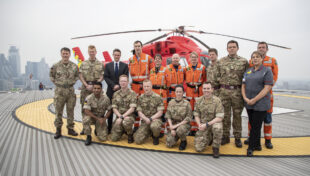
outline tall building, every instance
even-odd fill
[[[6,59],[5,55],[4,54],[0,54],[0,90],[8,90],[12,88],[13,83],[12,79],[13,75],[13,70],[10,64]]]
[[[21,73],[21,63],[20,58],[19,51],[16,46],[11,46],[9,50],[8,59],[11,66],[13,70],[13,75],[14,77],[18,77]]]
[[[42,58],[40,62],[35,62],[27,61],[27,65],[25,67],[25,75],[27,78],[27,80],[30,76],[31,74],[31,80],[28,81],[31,81],[25,84],[27,84],[26,87],[29,88],[37,87],[36,85],[39,85],[40,81],[41,82],[45,85],[51,85],[51,82],[49,78],[49,67],[47,63],[45,62],[45,58]],[[34,83],[35,85],[36,86],[32,86]]]

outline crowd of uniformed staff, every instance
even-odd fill
[[[69,48],[63,47],[60,52],[62,59],[51,67],[50,78],[55,85],[54,105],[56,117],[54,123],[56,130],[54,137],[56,140],[62,136],[63,112],[65,105],[67,112],[67,123],[68,135],[77,136],[78,134],[74,129],[74,109],[76,102],[75,91],[73,87],[78,79],[82,84],[80,98],[83,128],[79,135],[86,135],[85,145],[90,145],[92,141],[91,125],[95,125],[95,135],[101,141],[110,140],[116,142],[123,139],[122,135],[126,135],[129,143],[143,144],[151,137],[154,145],[159,145],[159,138],[166,136],[166,146],[170,148],[179,143],[179,150],[185,150],[187,145],[187,135],[194,136],[194,147],[197,152],[201,152],[212,145],[213,157],[217,159],[220,155],[220,146],[230,143],[230,133],[232,124],[235,147],[242,148],[241,136],[242,128],[241,114],[245,106],[249,118],[248,127],[249,137],[243,142],[248,146],[246,156],[253,156],[254,150],[262,151],[261,140],[261,129],[264,123],[265,148],[270,149],[274,148],[271,142],[272,134],[272,111],[273,104],[272,87],[278,79],[278,67],[276,59],[266,55],[268,51],[268,43],[259,41],[257,48],[252,54],[249,61],[237,54],[239,47],[237,41],[232,40],[227,43],[228,55],[218,60],[218,51],[214,48],[208,49],[210,63],[207,68],[199,62],[199,55],[195,52],[190,53],[189,65],[185,67],[180,66],[180,55],[174,54],[171,59],[171,64],[162,66],[162,55],[156,54],[154,58],[142,52],[142,42],[136,40],[133,45],[133,55],[129,59],[128,64],[120,62],[121,52],[118,48],[113,50],[114,61],[105,65],[96,58],[97,51],[95,46],[91,45],[88,48],[89,59],[83,62],[79,67],[69,60],[71,53]],[[107,93],[103,92],[102,82],[104,79],[107,84]]]

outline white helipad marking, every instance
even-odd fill
[[[273,107],[273,112],[272,114],[274,115],[287,113],[291,113],[300,111],[301,110],[291,109],[277,107]],[[243,118],[244,117],[248,117],[245,107],[242,113]]]

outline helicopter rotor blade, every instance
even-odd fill
[[[165,34],[164,34],[149,41],[143,44],[144,45],[151,43],[160,39],[166,37],[172,33],[174,32],[170,32]]]
[[[196,37],[192,35],[187,33],[186,31],[184,34],[189,37],[192,38],[198,42],[209,50],[211,48],[209,46]]]
[[[189,30],[186,32],[194,32],[202,34],[208,34],[221,36],[234,38],[244,40],[258,43],[262,41],[259,41],[251,39],[240,37],[230,35],[215,33],[200,31]],[[267,43],[268,45],[281,48],[286,49],[290,49],[292,48],[287,47],[274,44],[268,43]]]
[[[98,34],[92,35],[82,36],[70,38],[73,40],[74,39],[79,39],[93,37],[103,36],[110,35],[120,34],[131,33],[146,32],[154,32],[159,31],[159,32],[163,30],[161,29],[157,29],[153,30],[140,30],[126,31],[118,32],[108,33]],[[166,32],[166,29],[165,30]]]

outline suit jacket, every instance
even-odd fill
[[[119,85],[119,76],[125,74],[126,75],[128,76],[128,65],[126,63],[120,62],[119,63],[119,67],[118,76],[116,77],[115,78],[114,64],[114,60],[113,62],[107,63],[105,67],[104,78],[108,86],[107,91],[107,95],[111,100],[114,92],[113,89],[115,85]]]

